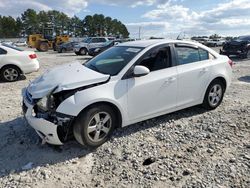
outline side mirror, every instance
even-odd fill
[[[135,77],[139,77],[144,76],[150,73],[150,71],[147,67],[138,65],[134,67],[133,76]]]

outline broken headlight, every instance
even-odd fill
[[[43,111],[47,112],[48,111],[51,109],[53,109],[55,105],[54,106],[55,102],[54,104],[54,97],[52,95],[48,95],[44,97],[37,102],[37,107]]]
[[[37,104],[38,108],[44,111],[48,111],[49,107],[48,109],[48,96],[46,96],[44,97],[37,102]]]

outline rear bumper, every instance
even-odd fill
[[[22,66],[22,71],[25,75],[26,74],[38,71],[40,67],[39,62],[37,59],[33,59],[30,63],[24,66]]]

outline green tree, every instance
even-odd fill
[[[69,33],[70,35],[78,37],[79,36],[83,36],[84,34],[84,32],[83,21],[82,21],[76,16],[72,17],[70,20],[69,29]]]
[[[21,16],[21,17],[23,24],[24,29],[26,34],[33,34],[39,32],[39,21],[38,16],[35,10],[31,9],[27,9]]]
[[[0,25],[0,34],[1,38],[9,38],[18,36],[16,29],[16,21],[13,17],[9,16],[8,17],[4,16],[2,18],[1,16]]]
[[[24,35],[25,33],[23,29],[23,25],[22,21],[20,17],[17,17],[16,22],[16,32],[19,37]]]

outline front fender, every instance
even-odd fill
[[[126,114],[124,113],[125,111],[122,107],[118,102],[107,97],[98,98],[95,94],[90,95],[86,94],[83,93],[85,92],[78,92],[66,99],[60,104],[56,110],[57,112],[68,115],[72,116],[77,117],[80,112],[87,107],[93,104],[101,102],[105,102],[110,103],[118,108],[121,114],[122,118],[122,124],[124,124],[124,120],[126,119]]]

